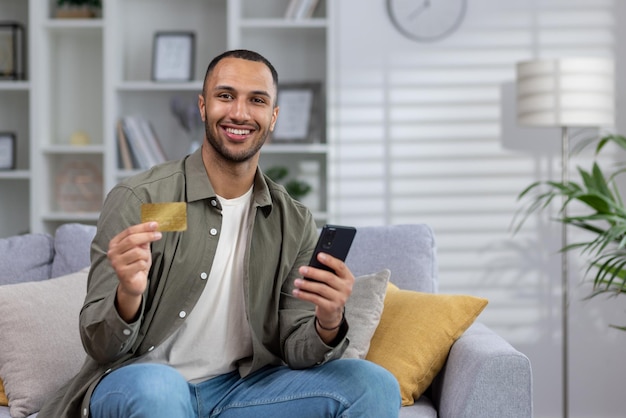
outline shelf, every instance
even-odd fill
[[[116,177],[119,181],[124,179],[140,173],[145,170],[136,169],[128,170],[119,169],[116,173]]]
[[[326,154],[328,149],[327,144],[285,144],[267,143],[262,149],[262,154],[291,154],[295,153],[300,154]]]
[[[315,211],[312,213],[315,220],[319,222],[324,222],[327,220],[328,216],[329,215],[325,212]]]
[[[98,220],[99,216],[99,212],[88,212],[84,213],[76,212],[49,212],[42,215],[42,219],[45,221],[82,222],[94,222]]]
[[[54,31],[77,30],[87,30],[102,29],[104,28],[104,24],[102,20],[97,18],[91,19],[79,19],[51,18],[46,21],[43,26],[46,29]]]
[[[45,154],[58,154],[62,155],[71,154],[87,155],[98,154],[104,154],[104,145],[50,145],[48,146],[42,147],[42,152]]]
[[[175,83],[168,83],[149,81],[131,81],[118,84],[117,90],[121,92],[130,92],[137,91],[135,92],[153,91],[157,92],[166,91],[192,91],[197,92],[202,90],[203,83],[202,81],[198,81]]]
[[[28,81],[0,81],[0,91],[22,91],[27,92],[30,88],[30,82]]]
[[[274,28],[278,29],[289,28],[294,28],[298,29],[307,28],[316,28],[327,29],[327,20],[324,18],[296,19],[274,18],[270,18],[268,19],[243,19],[241,22],[241,27],[245,29],[252,28],[258,28],[269,29]]]
[[[29,170],[7,170],[1,171],[0,169],[0,180],[29,180],[31,175]]]

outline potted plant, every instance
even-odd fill
[[[290,196],[295,199],[300,201],[303,198],[311,191],[312,187],[304,181],[296,179],[287,180],[289,173],[288,169],[283,166],[273,166],[264,171],[273,181],[274,181],[283,185]]]
[[[619,135],[608,135],[592,141],[597,142],[594,161],[590,170],[579,167],[580,180],[564,182],[554,181],[539,181],[532,184],[519,194],[518,200],[526,200],[526,204],[521,210],[523,217],[516,227],[517,230],[531,213],[544,210],[557,198],[562,201],[556,220],[590,233],[587,240],[571,244],[560,250],[567,251],[577,249],[590,256],[587,266],[586,275],[593,271],[593,289],[589,298],[602,294],[619,295],[626,292],[626,209],[619,192],[618,179],[626,170],[626,163],[619,164],[609,171],[604,172],[597,161],[598,155],[604,150],[606,145],[611,143],[626,151],[626,138]],[[584,215],[564,216],[564,209],[573,204],[582,205]],[[626,327],[610,325],[616,328],[626,330]],[[589,141],[582,146],[589,145]]]
[[[59,18],[93,18],[100,12],[102,5],[100,0],[57,0],[56,17]]]

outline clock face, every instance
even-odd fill
[[[426,42],[439,40],[453,33],[460,25],[466,13],[467,0],[387,0],[387,11],[390,19],[396,29],[409,39]]]

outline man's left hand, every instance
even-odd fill
[[[294,296],[302,300],[306,300],[315,304],[316,326],[318,333],[327,344],[336,337],[342,323],[346,303],[351,294],[354,281],[354,276],[344,262],[325,253],[318,253],[318,261],[335,271],[331,272],[308,266],[299,267],[299,273],[307,279],[296,279],[294,283],[295,287]]]

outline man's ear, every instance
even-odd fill
[[[274,130],[275,124],[276,124],[279,112],[279,107],[277,106],[275,106],[273,110],[272,120],[270,126],[270,132],[273,132]]]
[[[200,113],[202,121],[205,122],[205,102],[204,98],[202,94],[199,94],[198,97],[198,106]]]

